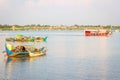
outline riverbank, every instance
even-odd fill
[[[114,30],[119,32],[120,30],[120,26],[110,26],[112,25],[108,26],[102,26],[98,25],[98,26],[89,25],[83,26],[85,25],[80,25],[66,26],[65,25],[57,26],[43,25],[23,25],[25,26],[16,25],[12,26],[14,25],[0,25],[0,30],[79,30],[92,29],[96,30],[101,29],[110,30]]]

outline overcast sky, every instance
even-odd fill
[[[120,0],[0,0],[0,24],[9,24],[11,25],[16,24],[20,25],[33,24],[39,24],[56,25],[72,25],[76,24],[81,25],[120,25]]]

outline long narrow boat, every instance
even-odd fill
[[[30,46],[20,46],[14,47],[14,46],[9,44],[5,44],[5,52],[7,57],[20,57],[27,56],[28,57],[41,56],[46,54],[47,48],[46,47],[38,48]],[[22,49],[18,50],[18,48],[19,48],[22,47]]]
[[[33,37],[20,35],[16,35],[15,37],[8,37],[7,36],[6,41],[11,42],[46,42],[48,37],[47,36],[43,37],[37,36]]]
[[[84,33],[85,31],[85,36],[108,36],[112,34],[112,32],[107,30],[85,30]]]

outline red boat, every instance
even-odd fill
[[[112,32],[108,30],[85,30],[85,35],[88,36],[107,36],[112,34]]]

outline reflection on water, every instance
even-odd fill
[[[57,80],[119,80],[120,78],[120,63],[119,65],[120,57],[120,47],[119,43],[120,39],[120,33],[113,33],[113,35],[108,37],[96,36],[87,37],[83,35],[83,32],[75,31],[66,31],[54,32],[49,31],[51,32],[41,32],[42,36],[47,35],[48,37],[48,41],[45,43],[22,43],[22,44],[26,44],[30,45],[34,44],[38,46],[39,47],[43,45],[44,45],[48,48],[47,55],[43,56],[30,58],[26,57],[22,58],[13,58],[5,59],[3,54],[1,52],[0,57],[0,79],[9,80]],[[5,41],[1,40],[1,46],[0,52],[4,50],[4,45]],[[32,35],[31,34],[30,32],[19,32],[20,33],[28,35]],[[19,33],[17,32],[13,33],[9,32],[11,36],[12,36]],[[0,34],[2,38],[3,39],[6,37],[4,35]],[[40,35],[40,33],[38,32],[33,32],[37,35]],[[10,43],[16,45],[21,44],[21,43]],[[80,35],[78,34],[79,32],[80,34]]]
[[[19,73],[21,74],[24,73],[26,70],[25,68],[30,68],[30,64],[35,61],[37,61],[38,59],[43,58],[44,56],[38,56],[38,57],[22,57],[22,58],[15,58],[15,57],[12,57],[12,58],[4,58],[4,61],[5,61],[5,74],[4,75],[6,76],[4,78],[5,80],[14,80],[15,79],[15,80],[18,80],[18,78],[15,77],[16,76],[16,74],[19,74]],[[17,73],[13,73],[17,71]],[[20,66],[22,69],[20,69]],[[27,69],[27,70],[29,70]],[[27,65],[26,64],[27,64]],[[24,66],[23,65],[24,65]],[[26,66],[25,65],[26,65]],[[29,66],[28,65],[29,65]],[[26,67],[27,66],[27,67]]]
[[[22,62],[23,62],[27,59],[25,58],[20,58],[22,59],[18,58],[5,58],[5,63],[6,61],[5,68],[5,79],[9,79],[7,80],[11,79],[12,73],[14,70],[14,66],[16,61],[18,60]],[[15,76],[15,75],[14,74],[14,76]]]

